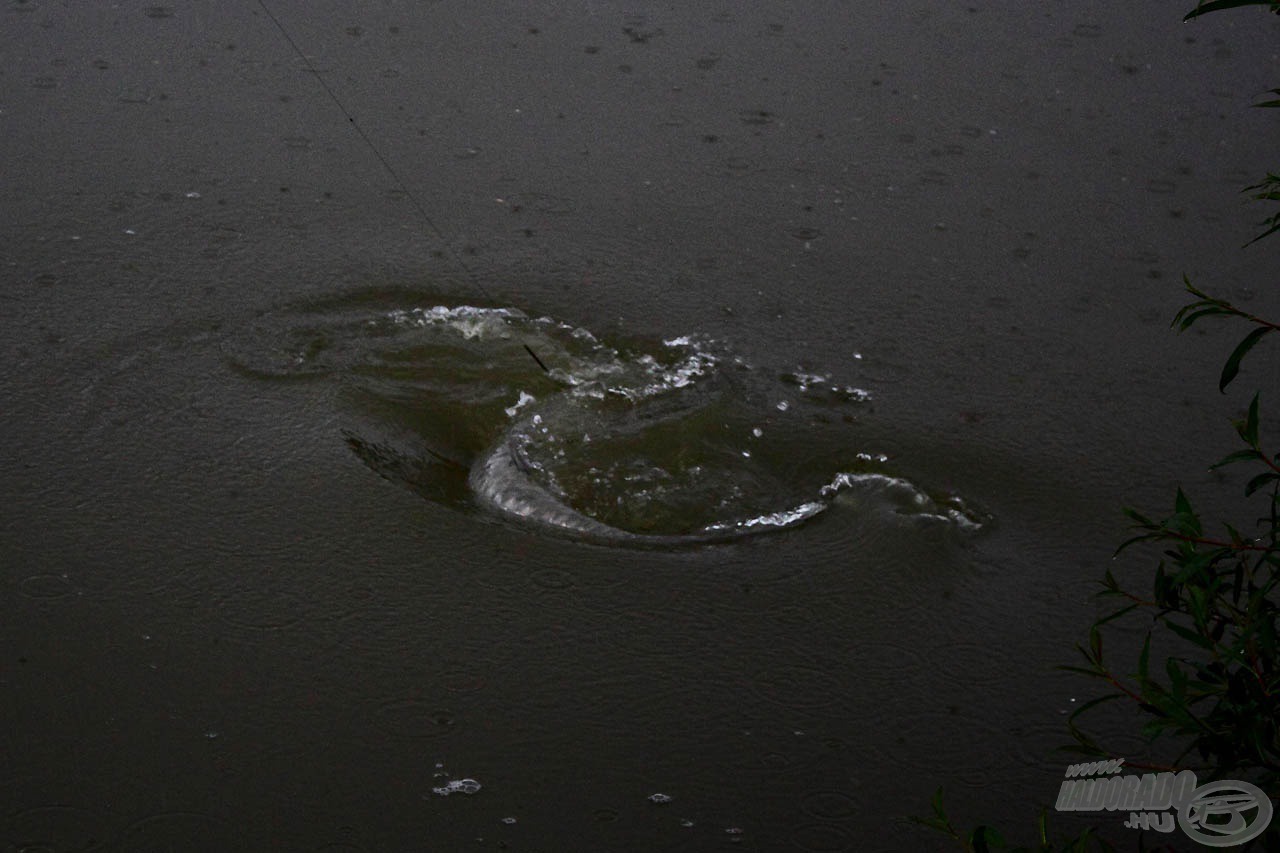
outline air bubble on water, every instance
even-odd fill
[[[671,802],[673,798],[671,796],[664,793],[659,792],[649,795],[648,800],[656,804],[666,804]]]
[[[513,816],[510,816],[502,818],[502,823],[509,825],[513,825],[517,823],[517,818]]]
[[[789,409],[789,403],[785,400],[779,402],[776,407],[778,411],[784,412]]]
[[[759,438],[763,436],[763,431],[760,427],[756,427],[752,429],[752,434],[755,438]]]

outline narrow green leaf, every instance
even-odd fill
[[[1112,693],[1101,696],[1085,703],[1073,711],[1068,718],[1069,727],[1076,717],[1099,705],[1119,698],[1123,698],[1125,694],[1119,693]]]
[[[1120,587],[1118,582],[1109,568],[1104,570],[1104,578],[1101,584],[1109,591],[1119,591]]]
[[[1092,677],[1105,677],[1105,673],[1097,670],[1092,670],[1081,667],[1066,665],[1058,665],[1056,669],[1067,672],[1071,672]]]
[[[1251,5],[1272,5],[1272,0],[1211,0],[1211,2],[1203,2],[1195,9],[1184,17],[1184,22],[1191,20],[1204,14]]]
[[[1258,490],[1270,482],[1280,480],[1280,474],[1273,472],[1265,472],[1252,478],[1246,486],[1245,491],[1246,496],[1251,495]]]
[[[1177,326],[1180,320],[1190,313],[1203,308],[1213,307],[1217,307],[1217,302],[1209,299],[1199,299],[1181,307],[1175,315],[1171,325]],[[1258,187],[1252,187],[1248,189],[1253,189]]]
[[[1156,532],[1154,533],[1149,533],[1136,536],[1124,541],[1113,553],[1113,557],[1117,556],[1123,551],[1132,545],[1139,542],[1159,539],[1164,537],[1163,532]]]
[[[936,818],[927,818],[916,816],[908,816],[908,820],[912,823],[932,829],[948,835],[952,835],[952,828],[947,821]]]
[[[1122,509],[1124,515],[1144,527],[1153,528],[1157,526],[1154,521],[1132,508],[1126,507]]]
[[[1259,412],[1259,391],[1253,397],[1247,413],[1245,428],[1242,436],[1247,443],[1256,448],[1258,444]]]
[[[1262,181],[1256,184],[1247,187],[1241,192],[1248,192],[1252,190],[1259,189],[1275,184],[1280,184],[1280,174],[1277,174],[1268,172],[1266,178]],[[1270,92],[1280,94],[1280,89],[1275,89]]]
[[[1257,450],[1250,449],[1238,451],[1232,453],[1210,466],[1209,470],[1215,470],[1221,467],[1243,461],[1265,461],[1265,456]],[[1245,429],[1245,423],[1241,421],[1237,423],[1238,430],[1243,436]]]
[[[1167,699],[1167,691],[1159,682],[1148,679],[1143,685],[1143,695],[1152,706],[1160,706],[1166,703]]]
[[[1220,379],[1220,391],[1225,392],[1225,388],[1235,377],[1238,373],[1241,360],[1263,336],[1274,330],[1267,326],[1261,326],[1250,332],[1237,346],[1228,359],[1223,369]]]
[[[1253,244],[1270,235],[1280,230],[1280,220],[1272,219],[1267,221],[1274,223],[1267,230],[1256,236],[1244,245],[1246,247]],[[1271,329],[1268,327],[1263,327],[1267,332]]]
[[[1124,615],[1140,606],[1136,603],[1132,603],[1115,611],[1108,615],[1101,618],[1094,623],[1093,628],[1095,629]]]
[[[970,843],[975,853],[988,853],[994,847],[1002,848],[1006,846],[1004,840],[996,830],[988,826],[983,825],[976,827],[970,838]]]
[[[1166,660],[1166,672],[1170,679],[1174,699],[1177,701],[1182,701],[1187,679],[1187,677],[1177,665],[1177,661],[1173,657]]]
[[[1200,308],[1184,315],[1182,312],[1175,316],[1174,323],[1180,332],[1189,328],[1199,319],[1204,316],[1223,315],[1228,315],[1233,313],[1217,305],[1213,306]],[[1193,305],[1186,308],[1193,308]]]
[[[1209,301],[1215,301],[1205,293],[1201,291],[1193,285],[1191,283],[1188,276],[1184,274],[1183,277],[1184,285],[1186,290],[1196,296]]]
[[[1208,638],[1172,621],[1165,620],[1165,625],[1174,633],[1186,640],[1202,648],[1209,650],[1213,649],[1213,644]]]
[[[1141,682],[1146,682],[1148,679],[1148,669],[1151,639],[1151,632],[1148,630],[1140,655],[1138,665],[1138,676]]]
[[[1232,602],[1238,605],[1242,594],[1246,567],[1244,561],[1238,561],[1236,569],[1234,573],[1232,592]],[[1233,537],[1233,542],[1239,544],[1243,544],[1237,531],[1231,528],[1231,533]],[[1218,632],[1214,639],[1218,641],[1221,635],[1221,626]]]

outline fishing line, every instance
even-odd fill
[[[258,4],[273,23],[312,76],[318,81],[338,109],[346,118],[349,124],[382,166],[400,192],[404,194],[459,268],[463,270],[469,280],[491,304],[498,304],[473,271],[454,250],[445,235],[428,213],[426,209],[382,152],[343,103],[336,93],[302,50],[283,24],[273,13],[263,0],[258,0]],[[545,373],[549,369],[526,343],[523,347]]]

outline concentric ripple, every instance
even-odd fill
[[[509,307],[395,303],[389,297],[342,297],[265,317],[233,342],[229,356],[239,371],[264,380],[309,380],[335,383],[345,406],[364,415],[370,429],[346,432],[349,446],[372,470],[441,504],[488,513],[575,537],[603,543],[664,546],[724,540],[792,527],[837,507],[917,523],[943,523],[968,532],[981,528],[984,519],[956,496],[932,494],[893,472],[886,457],[858,443],[857,421],[869,411],[870,393],[809,370],[758,371],[716,342],[691,335],[661,341],[605,340],[585,329]]]

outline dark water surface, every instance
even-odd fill
[[[1178,3],[821,3],[799,12],[772,4],[268,3],[307,58],[300,60],[259,4],[6,2],[0,12],[0,206],[6,237],[0,263],[0,410],[0,850],[915,850],[938,842],[898,822],[944,785],[959,822],[1028,827],[1059,788],[1065,714],[1092,689],[1059,673],[1096,609],[1091,594],[1123,532],[1122,503],[1161,509],[1176,480],[1211,504],[1219,478],[1197,472],[1232,446],[1226,417],[1277,376],[1260,358],[1225,399],[1214,381],[1230,333],[1170,334],[1181,274],[1264,313],[1274,246],[1238,251],[1257,217],[1237,193],[1274,164],[1274,118],[1244,105],[1280,80],[1276,27],[1247,11],[1183,26]],[[320,75],[401,178],[394,181],[315,78]],[[1150,568],[1136,553],[1115,569]],[[1141,750],[1121,729],[1117,749]]]

